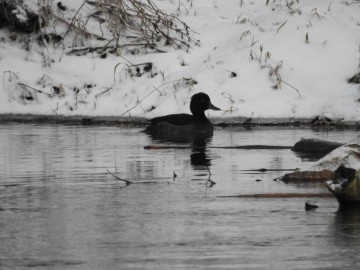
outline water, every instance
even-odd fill
[[[236,196],[266,193],[326,193],[326,188],[320,184],[287,184],[272,180],[287,172],[281,171],[311,164],[311,160],[299,157],[289,150],[256,150],[216,149],[210,147],[255,144],[292,145],[302,137],[346,142],[359,135],[354,131],[317,132],[310,129],[217,129],[205,152],[190,148],[174,149],[144,150],[145,145],[161,143],[154,142],[137,128],[30,125],[0,125],[0,247],[0,269],[354,269],[360,267],[360,212],[355,210],[350,212],[339,211],[337,201],[333,198],[315,198],[319,207],[313,211],[304,211],[306,198],[245,198]],[[106,171],[135,183],[127,186]],[[264,173],[249,171],[261,168],[272,169]],[[176,144],[183,147],[189,144]]]

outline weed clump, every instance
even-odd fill
[[[96,52],[101,56],[108,54],[120,55],[124,50],[133,54],[152,52],[165,52],[167,47],[188,51],[192,45],[199,45],[199,41],[194,38],[195,32],[175,15],[167,13],[159,8],[150,0],[143,1],[139,0],[112,0],[94,1],[86,0],[75,10],[67,6],[65,2],[46,0],[31,4],[23,0],[1,0],[0,15],[0,27],[10,27],[14,32],[34,34],[38,35],[37,41],[43,45],[53,44],[73,49],[66,53],[79,55]]]

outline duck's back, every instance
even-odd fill
[[[189,114],[170,114],[172,115],[168,115],[154,118],[150,120],[152,126],[160,123],[168,123],[173,125],[180,126],[190,125],[193,121],[193,116]]]
[[[191,115],[187,114],[173,114],[150,119],[150,125],[146,128],[145,132],[157,136],[182,136],[205,135],[212,134],[213,129],[211,123],[206,119],[202,119],[201,121],[197,121],[195,117]]]

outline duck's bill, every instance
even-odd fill
[[[221,110],[221,109],[217,107],[212,104],[210,104],[209,109],[214,110]]]

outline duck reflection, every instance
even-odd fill
[[[199,169],[204,169],[211,166],[211,160],[208,156],[206,147],[210,141],[211,141],[212,137],[208,138],[198,138],[193,141],[192,148],[192,152],[190,156],[191,164],[194,168]]]
[[[185,144],[184,148],[188,148],[188,147],[192,149],[190,156],[190,160],[191,164],[195,169],[204,170],[211,166],[211,159],[208,155],[208,151],[207,146],[211,142],[212,138],[212,133],[205,136],[168,136],[162,135],[162,136],[150,134],[151,139],[155,142],[168,143],[172,143],[184,145]],[[175,148],[178,146],[173,146]]]
[[[335,217],[334,223],[334,227],[336,232],[334,235],[336,239],[337,244],[347,245],[351,245],[360,246],[360,206],[354,207],[344,207],[340,206],[338,210]]]

